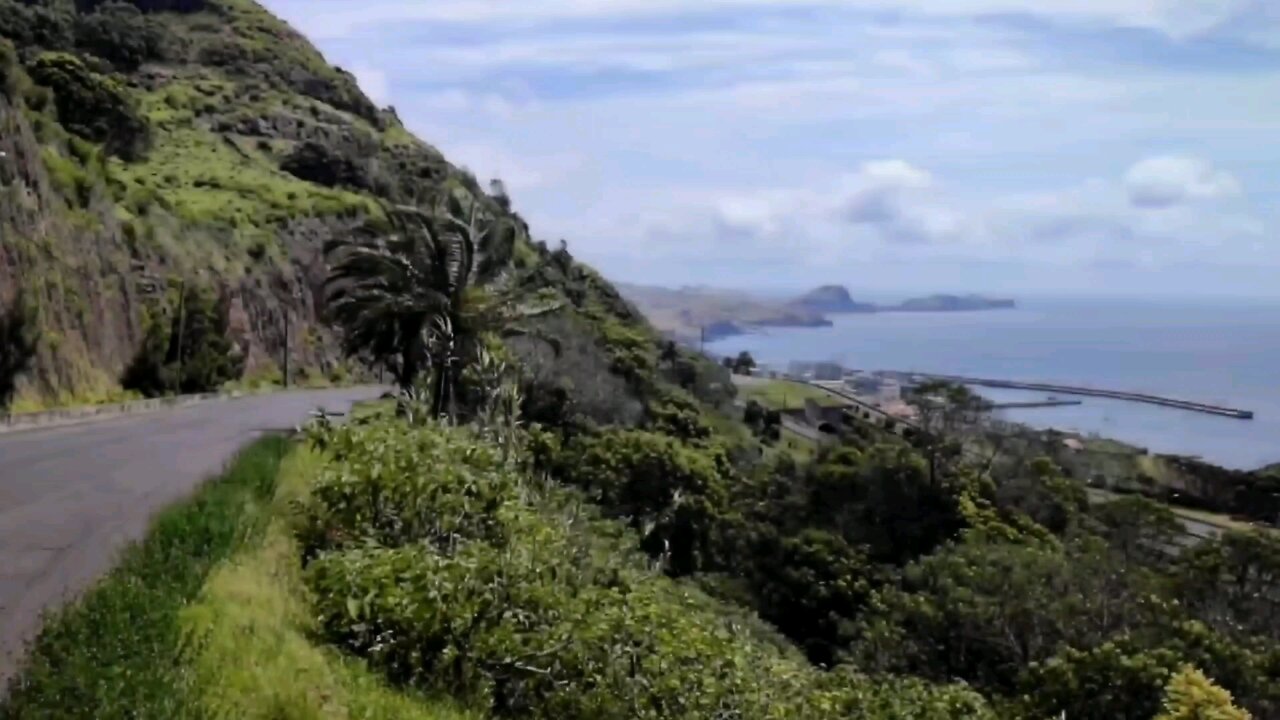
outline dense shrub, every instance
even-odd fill
[[[591,494],[609,512],[622,518],[651,519],[670,507],[680,498],[712,492],[722,483],[719,475],[724,465],[715,456],[685,445],[670,436],[645,430],[609,429],[594,435],[575,438],[564,451],[558,477]]]
[[[1139,601],[1152,587],[1125,566],[1116,564],[1096,540],[1064,548],[1054,543],[996,541],[972,533],[964,540],[922,559],[903,570],[901,587],[881,589],[869,604],[874,611],[861,621],[864,631],[859,651],[870,666],[937,677],[962,677],[982,687],[1006,691],[1024,667],[1047,660],[1068,646],[1092,648],[1123,628],[1142,626],[1159,610]]]
[[[1180,600],[1211,625],[1224,631],[1247,637],[1253,635],[1266,637],[1273,641],[1280,641],[1280,596],[1276,593],[1280,585],[1280,538],[1271,533],[1233,531],[1199,544],[1179,557],[1175,574],[1176,593]]]
[[[102,143],[108,152],[126,159],[136,159],[145,149],[149,141],[149,128],[126,91],[116,79],[91,71],[75,56],[64,53],[45,53],[36,58],[29,71],[35,81],[53,90],[59,119],[68,130],[90,140]]]
[[[122,2],[108,2],[98,7],[94,13],[78,17],[75,26],[76,47],[109,61],[120,70],[133,71],[144,62],[161,57],[164,37],[161,27],[152,19],[144,16],[134,5]]]
[[[746,618],[643,567],[613,524],[591,519],[568,495],[524,482],[509,482],[506,470],[468,432],[431,427],[420,430],[384,422],[323,432],[317,438],[333,457],[334,468],[321,479],[304,514],[303,528],[344,528],[356,517],[370,517],[365,498],[378,498],[377,525],[403,528],[393,536],[377,529],[350,534],[390,545],[336,542],[312,561],[307,571],[323,633],[342,647],[363,656],[397,683],[464,696],[502,717],[590,719],[675,718],[991,718],[982,698],[961,687],[932,685],[918,681],[875,681],[847,670],[824,674],[756,633]],[[459,530],[455,542],[441,544],[438,526],[419,520],[431,505]],[[472,529],[488,526],[487,514],[508,518],[512,536],[502,539]],[[392,474],[416,476],[402,480],[412,493],[390,489]],[[389,458],[385,476],[359,466]],[[349,489],[352,483],[373,485],[366,494]],[[489,497],[481,487],[506,497]]]
[[[871,589],[876,571],[868,560],[864,549],[850,545],[837,535],[811,528],[792,536],[764,538],[752,549],[756,559],[752,564],[751,583],[760,616],[773,623],[790,638],[795,638],[812,661],[827,666],[833,664],[852,639],[850,619],[862,608]]]
[[[330,449],[346,460],[329,468],[314,490],[313,502],[305,508],[299,534],[306,554],[369,543],[390,547],[425,541],[444,549],[465,541],[487,541],[501,546],[509,536],[513,519],[507,504],[516,492],[516,480],[499,466],[497,454],[486,447],[461,443],[439,433],[418,433],[407,435],[384,427],[357,435],[338,435]],[[429,466],[431,473],[421,472]]]
[[[30,4],[13,0],[0,0],[0,32],[19,48],[34,47],[49,50],[66,50],[71,48],[74,42],[73,27],[73,15],[60,6],[41,4]]]
[[[1068,649],[1048,661],[1028,666],[1019,680],[1021,714],[1030,717],[1050,717],[1066,713],[1067,717],[1089,720],[1109,720],[1113,718],[1149,719],[1156,714],[1165,683],[1187,664],[1202,669],[1262,717],[1275,717],[1280,710],[1280,659],[1257,644],[1239,645],[1197,621],[1172,621],[1158,622],[1151,627],[1124,634],[1089,650]]]
[[[646,426],[653,431],[681,440],[689,441],[708,440],[715,432],[703,416],[702,410],[698,403],[682,391],[658,389],[648,403]]]
[[[203,11],[209,7],[209,0],[128,0],[128,3],[145,13],[162,12],[194,13]],[[75,0],[77,8],[83,13],[90,12],[106,4],[114,4],[119,0]]]

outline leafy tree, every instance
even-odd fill
[[[871,588],[871,581],[876,574],[863,549],[852,546],[837,535],[811,528],[790,537],[768,537],[754,551],[752,582],[756,596],[758,612],[801,646],[812,661],[831,667],[852,638],[851,621],[866,600]]]
[[[528,420],[556,430],[566,439],[591,423],[610,425],[631,426],[641,422],[645,411],[640,400],[624,380],[610,371],[611,360],[606,350],[599,345],[589,322],[571,312],[560,312],[530,322],[539,335],[557,339],[559,351],[538,339],[527,337],[512,337],[505,342],[522,361],[524,401],[523,413]]]
[[[1084,487],[1079,483],[1063,476],[1060,470],[1049,459],[1041,457],[1031,461],[1024,470],[1002,480],[997,484],[996,501],[999,507],[1013,509],[1024,514],[1037,523],[1057,534],[1063,534],[1076,527],[1088,508],[1088,499]]]
[[[1108,720],[1115,718],[1146,720],[1158,714],[1167,684],[1188,664],[1204,669],[1235,695],[1241,705],[1255,710],[1261,717],[1272,717],[1280,706],[1280,696],[1274,660],[1268,658],[1268,652],[1238,644],[1198,622],[1164,622],[1164,618],[1156,618],[1153,624],[1135,627],[1098,646],[1085,649],[1068,648],[1047,661],[1030,665],[1018,680],[1020,717],[1066,717],[1084,720]],[[1171,616],[1177,611],[1172,605],[1164,611]]]
[[[710,439],[714,433],[711,426],[707,423],[697,402],[686,393],[680,391],[659,389],[649,400],[648,415],[646,426],[650,429],[683,441],[698,441]]]
[[[874,666],[917,673],[929,677],[961,677],[987,688],[1009,691],[1022,668],[1049,659],[1067,646],[1095,646],[1119,630],[1147,619],[1151,610],[1139,602],[1150,586],[1114,564],[1099,542],[1084,541],[1064,547],[1052,542],[1010,543],[971,536],[915,563],[903,570],[901,587],[882,590],[870,603],[874,611],[865,622],[860,652]]]
[[[948,484],[935,484],[930,481],[925,463],[916,452],[900,444],[880,444],[864,452],[846,447],[821,458],[811,469],[803,486],[808,498],[808,521],[819,527],[830,528],[852,542],[867,545],[873,558],[887,562],[903,562],[924,554],[956,535],[965,524],[957,503],[958,489]]]
[[[1100,534],[1119,552],[1128,560],[1152,557],[1165,552],[1185,530],[1182,524],[1168,506],[1135,494],[1100,504],[1094,508],[1092,515],[1099,525]]]
[[[1167,687],[1163,710],[1154,720],[1249,720],[1250,714],[1233,706],[1231,694],[1216,685],[1202,673],[1193,667],[1187,666],[1171,679]]]
[[[1280,538],[1270,534],[1232,531],[1187,550],[1179,558],[1175,573],[1176,589],[1179,597],[1195,614],[1213,626],[1227,631],[1261,635],[1280,641],[1280,597],[1276,594],[1280,585]]]
[[[714,553],[715,513],[726,505],[722,477],[729,471],[727,459],[715,449],[692,448],[667,435],[648,431],[614,430],[574,438],[559,459],[558,475],[562,480],[586,490],[610,516],[629,519],[633,527],[642,530],[644,547],[653,554],[662,556],[673,574],[683,574],[711,565]]]
[[[698,368],[694,361],[684,358],[679,358],[674,362],[672,370],[678,385],[683,389],[692,391],[694,389],[698,379]]]
[[[917,445],[922,448],[928,460],[930,478],[937,482],[940,475],[951,470],[965,458],[967,448],[973,448],[981,444],[979,431],[989,417],[990,403],[965,386],[941,381],[932,381],[916,386],[909,394],[909,401],[916,410],[919,431],[915,436]]]
[[[750,375],[756,367],[756,363],[750,352],[743,350],[732,363],[732,369],[734,373],[742,375]]]
[[[173,393],[197,393],[213,391],[243,375],[244,357],[227,335],[228,324],[226,309],[212,290],[188,282],[167,311],[152,307],[145,319],[145,332],[142,345],[122,377],[123,386],[152,397]]]
[[[1149,720],[1159,709],[1161,690],[1181,661],[1176,652],[1163,648],[1147,649],[1135,648],[1131,642],[1109,642],[1087,650],[1067,649],[1047,661],[1031,663],[1018,681],[1022,694],[1019,716],[1048,718],[1065,716],[1074,720]]]

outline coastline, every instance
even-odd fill
[[[1274,383],[1274,366],[1280,359],[1280,343],[1273,329],[1280,325],[1280,305],[1211,303],[1202,305],[1058,300],[1030,303],[1006,312],[858,314],[834,316],[835,327],[823,330],[774,328],[767,332],[708,343],[706,348],[717,356],[749,351],[760,364],[781,370],[794,360],[826,361],[864,370],[893,369],[930,374],[996,378],[1125,390],[1131,392],[1184,398],[1215,405],[1246,408],[1256,413],[1252,422],[1090,396],[1080,407],[1014,408],[1003,417],[1034,426],[1115,438],[1164,454],[1196,457],[1225,468],[1250,472],[1280,459],[1280,387]],[[1011,403],[1043,400],[1045,393],[992,389],[990,398]]]
[[[966,314],[1018,309],[1015,304],[993,305],[989,307],[940,308],[893,306],[877,306],[872,309],[838,310],[828,310],[814,317],[788,317],[770,318],[749,322],[726,320],[718,320],[702,327],[701,341],[709,343],[740,336],[759,334],[764,330],[775,328],[816,328],[835,327],[835,322],[830,316],[905,314]],[[685,341],[692,341],[700,339],[691,333],[658,328],[662,332]]]

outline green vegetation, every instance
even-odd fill
[[[0,314],[0,412],[8,413],[17,387],[16,382],[19,375],[26,371],[31,363],[36,340],[27,315],[28,309],[20,297],[8,313]]]
[[[226,336],[226,310],[209,289],[183,283],[175,292],[180,296],[171,318],[148,314],[144,344],[123,377],[124,387],[154,397],[166,394],[189,394],[215,391],[242,374],[243,357]]]
[[[319,433],[315,439],[334,459],[313,491],[302,524],[307,581],[314,591],[324,631],[334,642],[382,668],[395,683],[464,697],[502,717],[595,718],[707,718],[723,712],[735,717],[981,717],[986,713],[981,699],[961,688],[872,680],[851,672],[821,673],[770,638],[767,631],[696,591],[657,574],[629,547],[635,539],[593,515],[577,496],[523,477],[469,432],[385,422]]]
[[[193,679],[183,655],[184,641],[180,618],[183,608],[197,596],[212,566],[234,552],[243,542],[261,536],[266,504],[274,490],[279,463],[286,450],[286,440],[271,437],[258,442],[240,454],[223,476],[209,483],[191,500],[157,517],[146,540],[126,552],[119,566],[77,602],[50,618],[32,647],[25,672],[11,684],[6,701],[0,707],[0,718],[60,717],[120,717],[171,718],[187,716]]]
[[[268,524],[260,539],[247,545],[211,572],[196,601],[180,613],[183,636],[191,639],[192,705],[183,709],[196,716],[272,719],[349,718],[353,719],[464,720],[482,715],[466,712],[447,701],[398,692],[388,687],[357,660],[316,644],[313,638],[316,629],[298,559],[300,555],[289,526],[292,503],[306,495],[323,462],[316,453],[303,446],[291,452],[282,465]]]
[[[49,624],[2,714],[6,716],[662,718],[1138,718],[1231,712],[1222,691],[1257,717],[1280,716],[1280,538],[1236,531],[1183,549],[1180,520],[1159,502],[1134,498],[1092,503],[1086,485],[1140,486],[1153,495],[1172,483],[1212,508],[1275,513],[1274,477],[1224,472],[1172,457],[1138,461],[1106,447],[1112,466],[1082,464],[1055,436],[1021,436],[986,421],[984,404],[955,388],[935,387],[918,400],[924,430],[904,438],[867,423],[843,422],[829,442],[790,451],[779,410],[841,401],[811,386],[763,380],[744,385],[745,418],[729,370],[752,370],[749,356],[721,365],[663,339],[614,287],[559,246],[535,240],[499,182],[488,191],[411,135],[285,25],[248,0],[135,0],[132,4],[0,1],[2,125],[43,173],[39,217],[0,215],[24,286],[21,306],[0,313],[0,340],[30,356],[4,365],[0,391],[54,398],[127,385],[149,393],[277,381],[281,370],[264,363],[245,379],[231,331],[234,298],[249,349],[280,348],[274,320],[289,312],[320,361],[338,358],[321,340],[315,298],[294,296],[320,280],[299,275],[326,245],[334,265],[327,300],[354,363],[377,362],[395,373],[401,396],[339,430],[320,423],[276,489],[277,443],[254,447],[227,476],[157,522],[156,529],[97,590]],[[145,290],[147,278],[193,277],[208,275],[177,292]],[[85,278],[126,277],[117,287]]]
[[[804,408],[806,401],[812,400],[822,407],[840,407],[848,405],[846,401],[817,387],[803,383],[787,380],[772,380],[756,379],[741,383],[738,390],[742,398],[756,401],[766,408],[780,410],[795,410]]]
[[[113,1],[98,5],[92,13],[79,16],[74,27],[75,41],[78,48],[104,59],[123,71],[133,71],[146,61],[160,59],[163,55],[164,34],[159,23],[145,15],[133,4]]]
[[[1218,687],[1195,668],[1187,667],[1171,679],[1166,689],[1166,696],[1163,711],[1155,720],[1247,720],[1250,716],[1233,705],[1230,693]]]
[[[393,369],[402,392],[411,390],[425,370],[431,372],[432,415],[455,415],[466,378],[462,371],[477,361],[487,337],[535,336],[522,322],[558,311],[560,302],[531,297],[527,278],[508,274],[522,229],[509,218],[488,216],[477,201],[463,202],[451,192],[428,212],[409,207],[387,208],[388,228],[333,242],[326,249],[335,264],[328,283],[328,298],[333,316],[343,329],[348,354],[364,353]]]
[[[217,294],[269,312],[289,312],[301,330],[319,326],[324,305],[294,298],[279,309],[281,291],[301,287],[315,248],[382,214],[383,203],[419,203],[447,188],[484,206],[486,215],[514,223],[518,217],[485,195],[472,177],[448,164],[437,151],[408,134],[391,111],[380,111],[360,93],[353,76],[327,64],[302,37],[254,3],[244,0],[143,0],[95,2],[0,0],[0,113],[6,134],[20,144],[2,169],[38,193],[38,213],[0,213],[0,231],[16,245],[13,275],[38,309],[30,323],[41,344],[15,383],[18,406],[41,407],[118,395],[129,359],[155,340],[145,336],[150,314],[174,313],[176,307],[152,307],[132,294],[152,276],[189,277],[203,270],[203,283]],[[246,330],[250,358],[273,354],[278,324],[252,323]],[[327,338],[295,362],[329,368],[340,362],[340,350]],[[112,322],[94,325],[86,316],[101,310]],[[41,162],[14,164],[37,155]]]
[[[144,152],[149,141],[149,128],[138,112],[131,97],[117,79],[91,71],[78,57],[66,53],[50,52],[39,55],[27,68],[34,81],[53,90],[59,119],[68,130],[89,140],[103,144],[107,152],[128,159],[135,159]]]

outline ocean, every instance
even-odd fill
[[[1113,400],[1084,397],[1080,406],[999,411],[1008,419],[1032,425],[1102,435],[1164,453],[1192,454],[1225,467],[1251,469],[1280,460],[1280,301],[1212,300],[1187,301],[1101,300],[1020,300],[1020,309],[966,313],[897,313],[833,316],[833,328],[782,328],[719,340],[706,348],[717,355],[750,351],[758,362],[785,367],[791,361],[834,361],[853,369],[915,371],[1084,386],[1149,393],[1255,411],[1251,421]],[[1045,398],[1044,392],[980,389],[988,398],[1008,402]]]

